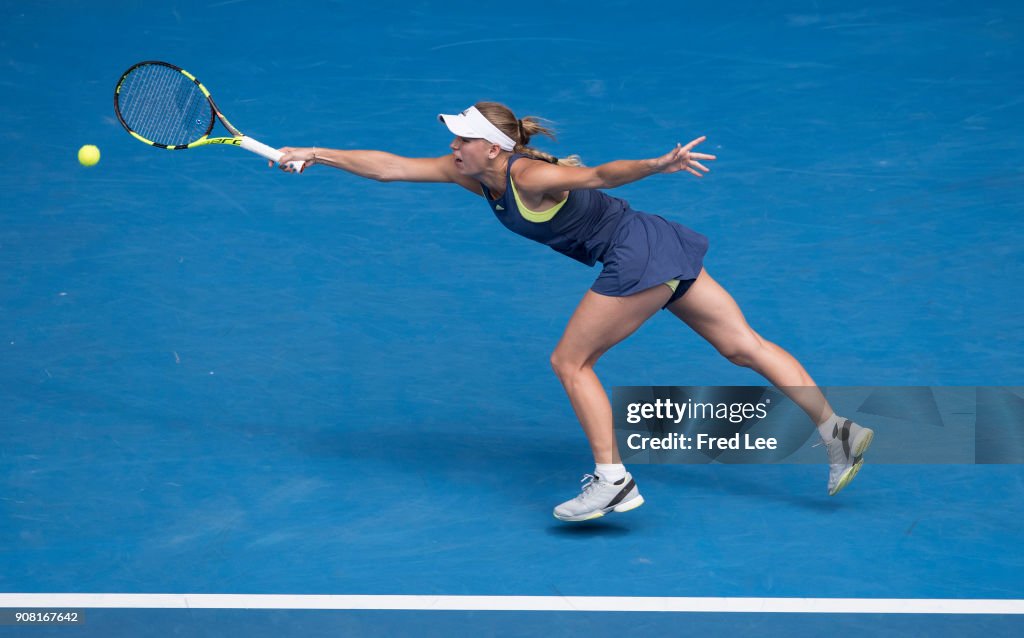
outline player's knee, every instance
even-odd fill
[[[554,372],[558,378],[564,381],[570,379],[584,367],[584,364],[557,349],[550,355],[550,364]]]
[[[754,367],[767,345],[754,334],[751,334],[735,340],[724,346],[719,348],[719,352],[732,363],[739,366],[749,368]]]
[[[568,371],[568,364],[564,356],[557,349],[551,353],[549,361],[552,369],[557,377],[562,378]]]
[[[738,366],[748,368],[752,367],[753,361],[748,353],[737,351],[731,351],[728,353],[723,353],[726,358],[732,363]]]

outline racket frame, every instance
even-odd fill
[[[123,73],[116,86],[114,96],[114,110],[119,121],[128,133],[138,140],[148,145],[169,150],[182,150],[207,145],[228,145],[239,146],[276,163],[283,156],[281,152],[241,133],[224,115],[217,106],[207,88],[192,74],[178,66],[162,61],[149,60],[136,63]],[[125,121],[120,111],[120,92],[126,78],[136,69],[148,65],[160,65],[181,73],[198,87],[209,103],[215,118],[231,133],[232,137],[209,137],[216,119],[212,118],[207,129],[200,138],[188,144],[170,145],[155,142],[144,137],[132,129]],[[301,169],[303,162],[291,162],[290,166],[297,172]]]

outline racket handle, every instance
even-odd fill
[[[250,137],[244,136],[241,139],[240,146],[244,149],[248,150],[276,163],[278,163],[280,159],[284,154],[281,152],[258,141]],[[296,172],[300,171],[304,163],[299,161],[289,162],[289,166]]]

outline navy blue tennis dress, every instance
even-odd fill
[[[487,186],[480,183],[492,210],[501,223],[513,232],[538,242],[589,266],[601,261],[604,268],[590,289],[599,294],[618,297],[631,295],[673,280],[680,281],[665,307],[683,295],[700,273],[708,245],[707,237],[679,224],[654,215],[633,210],[626,201],[593,189],[570,190],[566,201],[546,211],[533,212],[520,205],[511,176],[511,165],[525,155],[513,153],[508,163],[505,193],[495,200]]]

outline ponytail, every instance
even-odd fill
[[[581,159],[576,155],[560,158],[546,152],[538,150],[528,146],[531,138],[535,135],[540,134],[557,141],[553,130],[541,124],[541,118],[530,116],[517,119],[511,110],[503,104],[492,102],[478,102],[475,106],[490,122],[511,138],[516,141],[514,152],[522,154],[528,157],[559,165],[570,166],[583,166]]]

